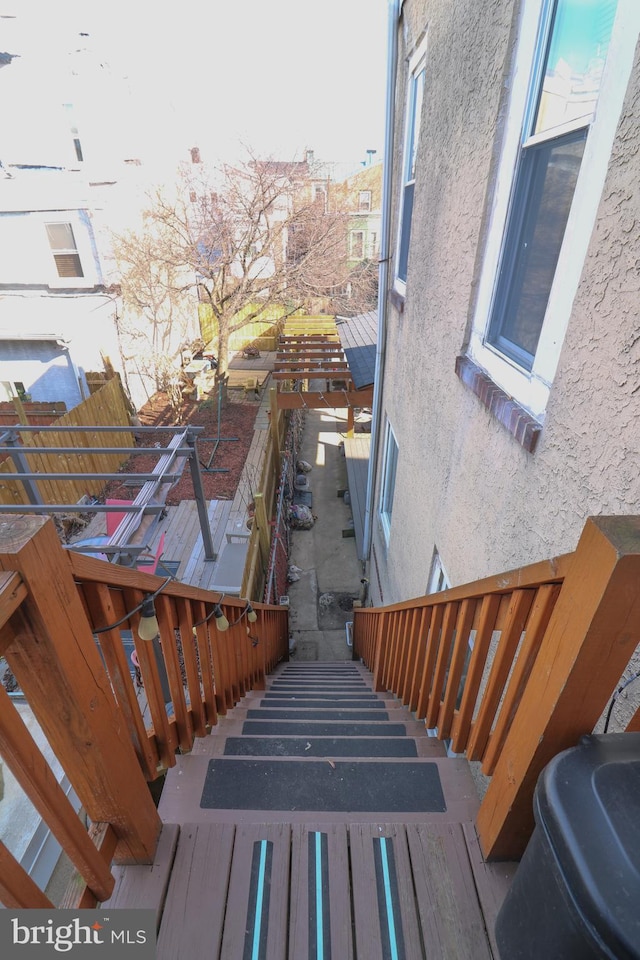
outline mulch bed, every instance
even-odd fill
[[[255,401],[232,402],[227,400],[222,404],[220,418],[220,437],[224,438],[217,445],[211,467],[228,471],[217,473],[202,473],[205,499],[233,499],[252,440],[258,405]],[[218,400],[208,399],[200,402],[187,402],[183,408],[182,425],[202,426],[205,430],[198,436],[198,446],[201,465],[206,468],[212,454],[218,434]],[[142,426],[158,426],[157,434],[143,434],[135,446],[154,448],[167,446],[174,434],[162,430],[162,426],[175,425],[175,419],[166,394],[157,392],[138,414]],[[178,505],[181,501],[195,499],[190,470],[187,464],[180,480],[172,488],[166,500],[167,505]],[[128,473],[151,473],[160,457],[156,454],[137,455],[122,465],[121,471]],[[139,489],[114,480],[110,482],[104,493],[105,498],[134,499]]]

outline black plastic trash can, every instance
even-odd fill
[[[535,829],[496,921],[496,938],[502,960],[594,960],[600,958],[635,960],[640,957],[640,733],[584,736],[579,745],[556,756],[541,774],[534,794]]]

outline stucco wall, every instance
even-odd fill
[[[638,130],[640,65],[636,61],[594,230],[536,452],[529,455],[454,375],[455,357],[464,351],[477,279],[510,80],[519,5],[511,0],[407,3],[400,36],[411,44],[428,24],[427,79],[419,153],[406,300],[403,314],[391,306],[383,406],[396,434],[400,450],[389,548],[374,523],[375,562],[370,573],[374,602],[382,586],[384,603],[424,594],[435,544],[452,583],[459,583],[573,549],[588,514],[637,513],[640,496],[639,470],[640,326],[638,319],[638,225],[640,220]],[[403,82],[398,99],[396,170],[400,170]]]

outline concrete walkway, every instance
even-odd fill
[[[312,510],[317,519],[312,530],[292,530],[291,566],[298,568],[299,579],[289,584],[291,634],[295,643],[292,660],[351,660],[351,650],[346,641],[346,622],[352,619],[352,601],[360,596],[361,564],[357,557],[355,537],[342,535],[353,528],[351,510],[339,494],[347,488],[347,473],[343,449],[343,436],[346,431],[346,410],[308,410],[305,414],[305,425],[299,458],[308,461],[313,468],[308,477],[313,497]]]

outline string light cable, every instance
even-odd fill
[[[640,671],[638,671],[620,685],[614,693],[608,708],[604,726],[603,733],[607,733],[612,714],[613,709],[617,699],[622,692],[632,683],[640,677]]]
[[[216,618],[222,614],[221,605],[225,595],[223,592],[220,597],[218,601],[215,602],[212,610],[206,617],[199,621],[193,624],[194,629],[207,623],[215,616]]]
[[[142,609],[146,605],[153,602],[156,597],[165,589],[167,585],[175,579],[173,576],[169,576],[155,592],[145,595],[144,599],[135,607],[114,623],[93,630],[93,634],[100,634],[105,633],[116,628],[122,624],[128,621],[131,616]]]
[[[240,623],[245,616],[250,623],[257,622],[257,616],[249,600],[245,600],[245,605],[237,619],[229,622],[223,613],[220,605],[224,597],[223,593],[219,600],[215,603],[212,611],[203,619],[193,625],[194,629],[206,623],[215,617],[217,630],[223,631]],[[226,625],[219,625],[220,618],[224,619]]]

